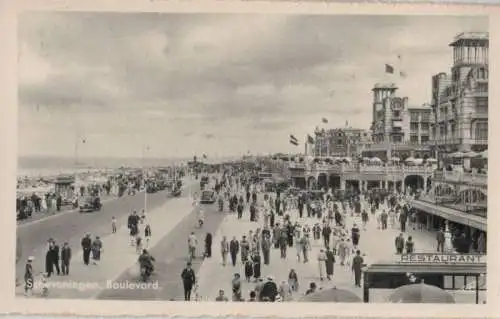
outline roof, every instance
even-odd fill
[[[397,85],[394,83],[376,83],[373,88],[372,90],[381,89],[391,89],[395,90],[398,89]]]
[[[488,42],[489,40],[489,33],[487,32],[462,32],[455,36],[453,40],[449,45],[451,46],[455,46],[460,44],[465,41],[470,40],[476,40]]]
[[[389,263],[387,264],[373,264],[366,269],[364,273],[405,273],[428,274],[436,273],[462,275],[476,275],[485,274],[487,271],[486,263],[466,265],[462,264],[405,264]]]

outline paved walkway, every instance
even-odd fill
[[[325,289],[335,286],[339,289],[346,289],[354,292],[362,299],[362,289],[354,287],[354,278],[349,266],[340,266],[338,260],[334,267],[334,277],[332,281],[319,282],[319,265],[317,261],[319,250],[323,247],[322,240],[315,241],[311,240],[312,249],[309,254],[309,263],[297,262],[295,246],[287,248],[287,259],[281,259],[279,249],[271,249],[271,265],[262,265],[262,277],[273,276],[278,284],[283,280],[287,280],[289,269],[294,269],[299,277],[299,291],[294,294],[294,299],[299,299],[308,288],[310,282],[315,282],[319,288]],[[223,289],[228,297],[231,298],[231,283],[234,273],[240,273],[244,278],[244,269],[239,258],[236,267],[228,265],[222,266],[220,251],[220,243],[224,234],[230,241],[234,235],[239,241],[243,234],[247,235],[249,231],[262,226],[262,221],[257,222],[249,222],[249,214],[245,211],[243,220],[238,220],[234,214],[228,216],[219,230],[214,237],[213,244],[214,257],[205,261],[198,273],[199,282],[198,293],[201,299],[213,301],[218,293],[219,289]],[[365,257],[368,263],[395,261],[399,258],[395,254],[394,239],[400,232],[398,228],[383,230],[377,229],[376,219],[371,216],[373,220],[368,223],[366,230],[362,231],[359,248]],[[411,235],[416,243],[416,252],[434,252],[434,236],[428,232],[415,230],[408,228],[406,235]],[[299,219],[297,210],[288,211],[293,221],[298,219],[301,226],[308,224],[311,228],[318,220],[314,218],[303,217]],[[254,289],[254,284],[244,282],[242,292],[243,298],[248,298],[250,291]],[[361,224],[360,219],[348,216],[347,221],[348,228],[351,228],[353,223]]]
[[[132,272],[137,271],[135,267],[138,256],[135,246],[131,246],[127,222],[128,214],[117,220],[118,232],[112,235],[110,226],[110,234],[101,238],[103,245],[102,259],[98,265],[84,265],[82,259],[83,253],[80,248],[72,247],[73,253],[69,276],[52,276],[48,281],[50,298],[81,299],[93,298],[101,291],[106,288],[123,272],[130,268]],[[152,236],[149,244],[150,248],[154,247],[161,239],[178,225],[193,209],[192,200],[188,193],[186,196],[169,200],[158,208],[152,210],[147,213],[147,221],[152,226]],[[34,296],[39,296],[41,291],[40,271],[35,280]],[[16,295],[24,296],[24,287],[21,285],[16,288]],[[39,269],[34,269],[36,275]],[[194,182],[188,180],[186,184]],[[142,228],[140,233],[144,233]]]

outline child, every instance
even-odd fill
[[[144,231],[144,235],[146,240],[146,247],[149,247],[149,245],[151,234],[151,228],[149,224],[147,224]]]
[[[136,252],[139,254],[143,253],[142,252],[142,237],[141,239],[140,235],[137,235],[135,239],[136,241]]]
[[[112,233],[116,233],[117,229],[116,224],[116,218],[114,215],[111,220]]]

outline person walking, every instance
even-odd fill
[[[230,240],[229,246],[224,247],[224,249],[228,249],[229,252],[231,256],[231,260],[233,267],[235,267],[238,253],[239,253],[240,247],[240,245],[235,236],[234,235],[231,241]],[[226,241],[225,237],[224,236],[224,241]],[[226,253],[227,255],[227,250]]]
[[[444,249],[445,235],[442,229],[439,229],[439,230],[436,235],[437,247],[437,252],[444,252]]]
[[[364,260],[361,256],[360,250],[357,250],[352,262],[352,270],[354,274],[355,286],[357,287],[361,287],[361,280],[362,270],[364,262]]]
[[[270,256],[271,242],[269,236],[269,235],[265,234],[267,235],[263,235],[263,238],[261,243],[263,256],[265,265],[269,265],[270,263]]]
[[[410,235],[406,241],[405,246],[407,255],[408,254],[412,254],[414,251],[415,247],[414,243],[412,239],[412,235],[411,237]]]
[[[91,249],[92,247],[92,241],[88,232],[83,239],[81,241],[81,245],[83,252],[83,261],[85,265],[89,265]]]
[[[395,242],[396,254],[402,254],[404,249],[405,244],[405,240],[402,232],[395,238]]]
[[[92,255],[93,263],[95,266],[99,262],[101,258],[101,254],[103,245],[101,240],[99,236],[96,236],[95,240],[92,243]]]
[[[243,237],[242,235],[242,239],[240,243],[241,259],[242,264],[246,262],[249,258],[248,259],[250,249],[250,245],[246,238],[245,234]]]
[[[324,249],[320,249],[320,251],[318,254],[317,258],[319,270],[319,273],[320,281],[323,281],[325,276],[326,256]]]
[[[335,256],[334,252],[329,248],[331,247],[327,247],[326,250],[325,256],[326,256],[325,264],[326,272],[327,279],[330,280],[332,279],[334,272]]]
[[[196,281],[196,277],[194,272],[192,268],[191,267],[191,262],[188,262],[186,266],[183,270],[181,274],[181,278],[183,283],[184,295],[184,300],[186,301],[190,301],[191,297],[191,293],[194,285]]]
[[[205,254],[204,254],[206,258],[211,258],[212,254],[212,234],[208,232],[206,235],[205,240]]]
[[[331,227],[327,224],[326,223],[323,227],[322,232],[323,239],[325,248],[331,247],[330,246],[330,239],[332,232],[332,231]]]
[[[288,275],[288,282],[290,286],[293,291],[297,292],[299,288],[299,285],[298,276],[294,269],[291,269]]]
[[[63,248],[61,250],[61,266],[62,274],[65,275],[69,275],[69,270],[72,253],[70,248],[68,242],[66,242],[63,244]]]

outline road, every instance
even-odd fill
[[[24,273],[24,261],[30,256],[34,256],[37,268],[44,269],[44,265],[45,253],[48,239],[52,238],[57,241],[61,246],[66,240],[72,248],[80,247],[80,242],[85,233],[89,232],[93,235],[109,234],[111,227],[111,219],[113,215],[119,220],[125,218],[134,210],[139,211],[144,208],[144,193],[139,193],[134,196],[129,196],[103,203],[103,206],[100,212],[89,213],[69,212],[65,213],[27,224],[18,225],[17,230],[17,235],[20,241],[22,248],[22,254],[18,264],[16,266],[16,277],[21,278]],[[156,208],[165,202],[169,196],[167,190],[152,194],[148,194],[148,210]],[[184,191],[187,192],[195,192],[199,191],[199,184],[192,182]]]
[[[196,209],[185,218],[176,228],[161,239],[159,243],[149,250],[156,259],[155,268],[155,272],[149,281],[158,281],[159,285],[159,289],[152,288],[138,289],[108,289],[101,292],[96,296],[97,299],[132,300],[184,300],[180,275],[187,262],[187,237],[193,230],[198,238],[198,244],[197,255],[201,255],[204,251],[204,240],[207,232],[215,233],[222,223],[227,213],[218,211],[216,204],[204,204],[200,207],[205,211],[205,225],[201,229],[196,227],[198,218]],[[121,283],[138,281],[138,274],[128,271],[124,271],[115,282]],[[212,244],[212,258],[220,258],[219,248],[220,244],[214,241]],[[202,258],[198,258],[193,261],[192,267],[197,274],[203,262]]]

